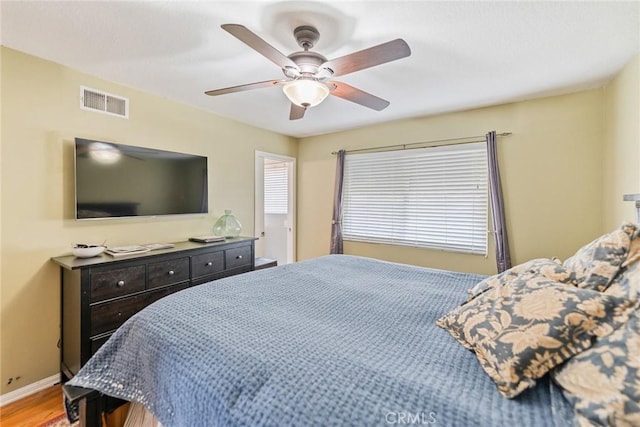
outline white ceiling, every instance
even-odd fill
[[[640,51],[640,1],[621,2],[425,1],[134,1],[1,1],[1,44],[100,77],[210,111],[255,126],[291,136],[304,137],[385,122],[569,92],[602,86]],[[318,106],[308,110],[303,120],[289,121],[289,102],[278,86],[212,97],[203,94],[207,90],[284,77],[280,68],[220,28],[221,23],[243,24],[285,54],[300,50],[291,34],[296,25],[311,24],[320,29],[320,40],[314,49],[330,59],[401,37],[410,45],[412,56],[335,79],[391,101],[390,107],[380,112],[331,96]]]

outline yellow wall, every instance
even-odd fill
[[[391,123],[304,139],[300,143],[298,155],[298,259],[305,259],[328,253],[335,167],[335,157],[330,152],[342,149],[353,149],[469,136],[482,135],[491,130],[513,132],[511,136],[498,138],[499,159],[506,206],[507,227],[514,265],[532,258],[557,256],[563,259],[573,254],[578,247],[600,234],[602,229],[602,183],[603,91],[599,89],[572,94]],[[345,253],[368,256],[388,260],[438,268],[489,274],[496,271],[493,244],[487,257],[468,255],[399,246],[345,242]]]
[[[640,55],[638,55],[605,87],[604,114],[605,131],[604,140],[604,161],[605,181],[603,198],[604,204],[604,221],[605,229],[612,229],[625,220],[635,220],[636,216],[635,203],[623,200],[623,194],[640,194]]]
[[[210,233],[216,218],[226,209],[232,209],[244,226],[243,235],[253,235],[254,190],[254,151],[258,150],[296,157],[297,140],[216,116],[210,113],[89,76],[56,64],[2,47],[1,84],[2,88],[1,169],[2,236],[1,245],[1,394],[6,393],[57,373],[59,369],[59,352],[56,346],[59,338],[60,308],[59,270],[49,261],[50,257],[68,253],[73,242],[101,242],[106,239],[113,245],[186,240],[189,236]],[[77,222],[73,220],[73,137],[82,137],[203,155],[209,157],[209,186],[210,214],[162,219],[147,219]],[[79,89],[81,85],[124,96],[130,99],[130,120],[79,109]],[[22,377],[7,386],[7,378]]]

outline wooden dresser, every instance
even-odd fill
[[[97,257],[80,259],[70,255],[51,259],[60,266],[61,276],[62,323],[61,346],[61,372],[63,382],[73,377],[78,371],[122,323],[149,304],[165,296],[191,286],[254,270],[254,248],[255,238],[239,237],[217,243],[205,244],[190,242],[178,242],[173,248],[153,251],[142,254],[119,257],[114,257],[104,254]]]

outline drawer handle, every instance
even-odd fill
[[[173,270],[169,270],[168,273],[170,275],[174,275],[175,273],[175,271]]]
[[[241,255],[239,255],[235,258],[237,259],[241,259],[244,257]]]
[[[125,281],[123,280],[121,280],[117,282],[117,286],[119,287],[123,287],[125,285]]]
[[[209,267],[213,265],[212,262],[208,262],[207,261],[206,266],[210,266]]]

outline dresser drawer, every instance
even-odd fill
[[[192,277],[199,277],[224,271],[224,251],[220,251],[193,256],[191,259]]]
[[[148,288],[152,288],[164,286],[183,281],[189,280],[189,258],[187,257],[148,264],[149,284]]]
[[[227,271],[228,270],[248,266],[250,266],[252,262],[252,250],[251,246],[245,246],[236,248],[225,250],[225,262]]]
[[[118,297],[144,290],[145,288],[145,265],[96,272],[91,274],[90,293],[90,300],[92,303],[107,299]]]
[[[119,326],[145,306],[145,294],[134,296],[94,306],[91,307],[91,322],[90,335],[93,336],[117,329]]]

